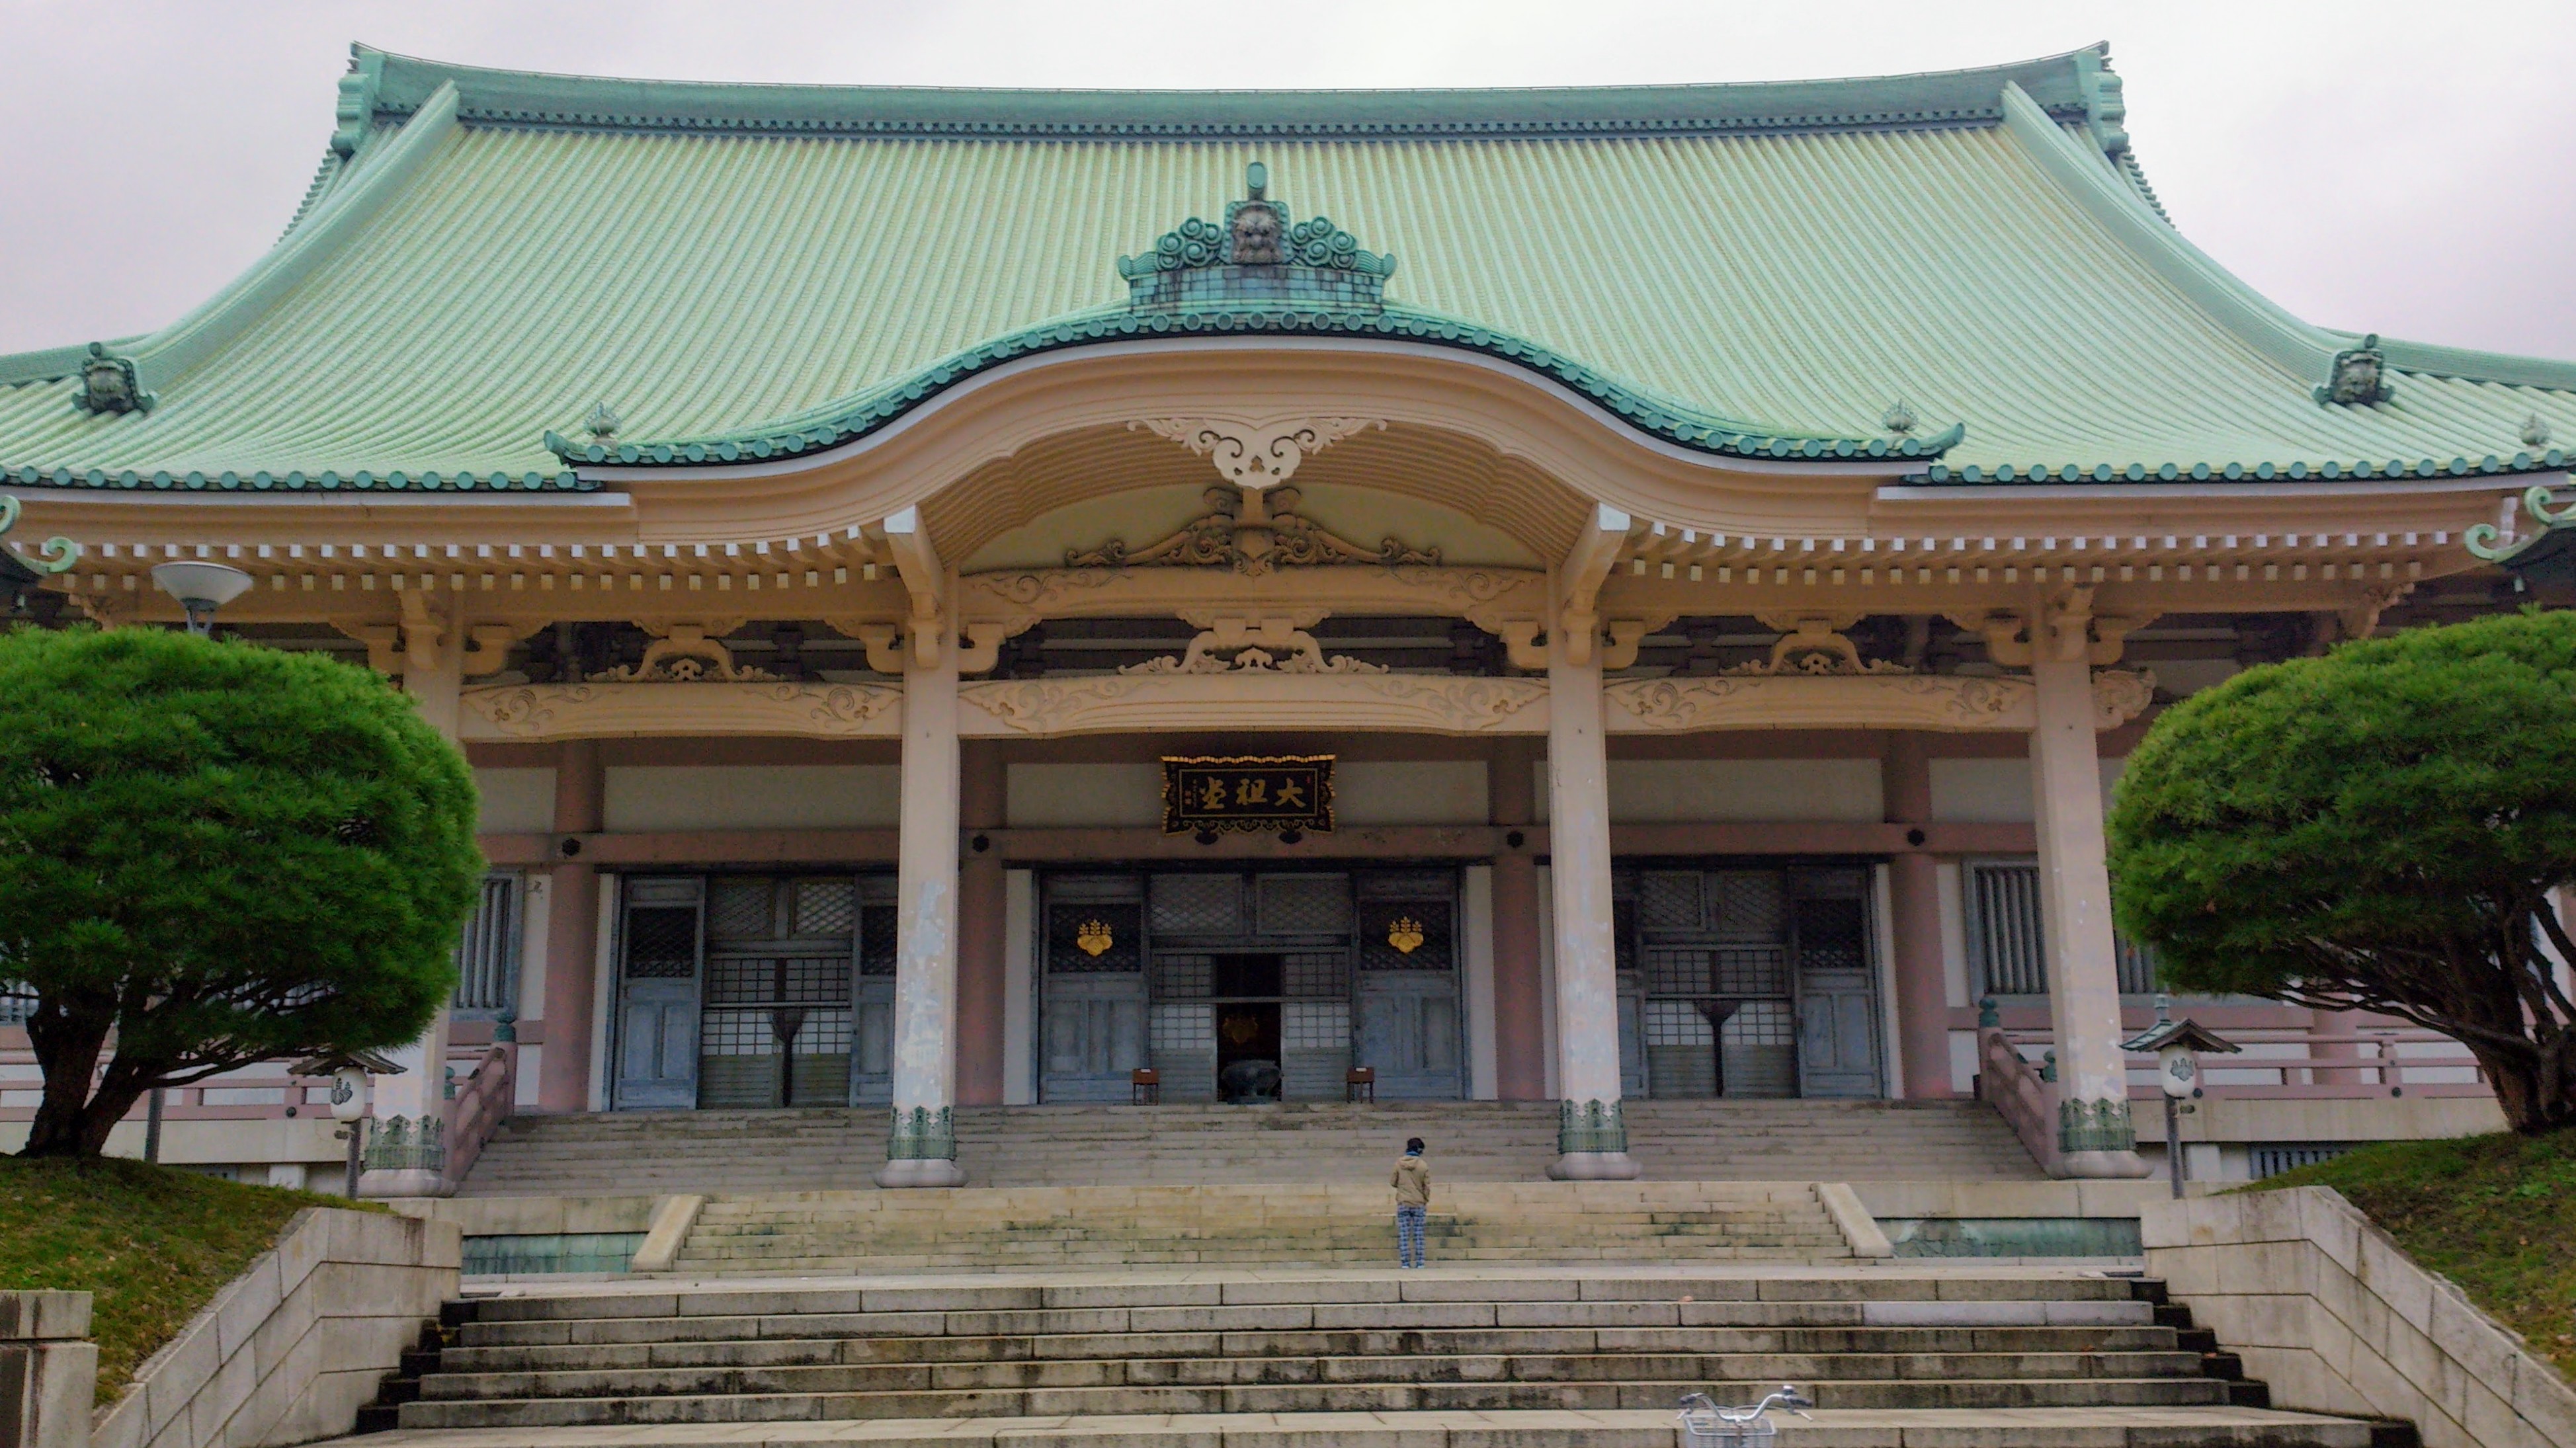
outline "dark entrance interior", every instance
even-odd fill
[[[1217,1082],[1219,1098],[1230,1103],[1276,1102],[1280,1097],[1282,958],[1275,954],[1222,954],[1210,958],[1212,994],[1216,997]]]

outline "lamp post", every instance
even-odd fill
[[[331,1116],[342,1125],[337,1134],[346,1140],[345,1195],[354,1201],[359,1196],[366,1124],[372,1105],[371,1076],[400,1074],[404,1068],[371,1051],[322,1055],[296,1064],[291,1073],[298,1077],[329,1077],[332,1081],[329,1101]]]
[[[2183,1099],[2201,1097],[2198,1052],[2235,1053],[2242,1049],[2187,1018],[2177,1023],[2170,1019],[2170,997],[2159,993],[2155,999],[2157,1022],[2150,1030],[2123,1043],[2124,1052],[2153,1053],[2158,1057],[2157,1077],[2164,1097],[2168,1174],[2174,1199],[2184,1196],[2185,1170],[2179,1138],[2179,1118]]]
[[[199,636],[209,636],[214,611],[251,588],[255,581],[247,572],[224,564],[200,561],[173,561],[156,565],[151,571],[155,585],[179,601],[185,611],[189,632]]]

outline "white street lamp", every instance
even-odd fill
[[[2169,1019],[2170,998],[2160,993],[2155,999],[2157,1022],[2150,1030],[2123,1043],[2124,1051],[2157,1055],[2157,1077],[2165,1099],[2166,1140],[2172,1196],[2182,1198],[2185,1175],[2179,1139],[2179,1117],[2183,1100],[2202,1096],[2197,1056],[2199,1052],[2237,1053],[2241,1048],[2187,1018],[2177,1023]]]
[[[201,561],[174,561],[155,565],[151,571],[156,586],[179,601],[185,610],[190,632],[201,636],[209,634],[214,611],[253,587],[255,580],[247,572],[224,564]]]

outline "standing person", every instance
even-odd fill
[[[1396,1218],[1400,1268],[1417,1269],[1425,1266],[1425,1238],[1432,1176],[1423,1159],[1425,1145],[1421,1137],[1408,1138],[1404,1154],[1395,1167],[1391,1183],[1396,1197]]]

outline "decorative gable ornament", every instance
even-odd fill
[[[1246,197],[1228,203],[1220,223],[1193,217],[1159,238],[1150,255],[1118,258],[1118,272],[1130,283],[1130,307],[1193,311],[1218,305],[1262,304],[1335,310],[1383,308],[1382,283],[1396,271],[1396,257],[1361,250],[1356,238],[1324,216],[1296,222],[1283,204],[1267,196],[1267,165],[1256,160],[1246,167]]]
[[[2336,353],[2330,366],[2328,383],[2315,389],[2313,395],[2320,404],[2369,405],[2387,401],[2393,396],[2393,390],[2386,380],[2386,359],[2379,347],[2379,334],[2367,334],[2358,347],[2345,349]]]
[[[148,413],[158,399],[141,389],[134,363],[131,359],[108,354],[103,343],[92,342],[80,369],[81,390],[74,398],[76,408],[94,415],[112,415],[134,412]]]

